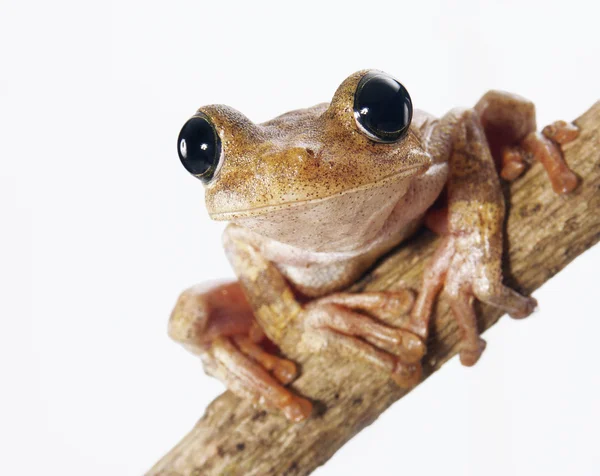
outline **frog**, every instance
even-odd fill
[[[393,380],[399,387],[410,389],[420,382],[434,303],[443,293],[461,333],[460,361],[470,367],[478,361],[486,345],[478,332],[475,300],[500,308],[514,318],[525,318],[536,308],[537,302],[502,283],[505,203],[501,181],[516,180],[534,159],[543,163],[555,193],[570,193],[579,181],[563,159],[561,146],[577,137],[578,128],[561,120],[537,132],[534,103],[518,95],[494,90],[485,94],[472,108],[455,108],[439,118],[414,108],[410,94],[398,79],[380,70],[367,69],[348,76],[337,89],[330,102],[292,111],[258,125],[230,106],[215,104],[201,107],[182,127],[177,144],[179,159],[187,171],[204,184],[206,210],[212,219],[229,222],[223,234],[223,247],[238,279],[198,284],[180,294],[169,320],[168,335],[201,359],[206,372],[222,381],[230,391],[258,405],[281,413],[292,422],[300,422],[312,415],[312,401],[289,388],[298,375],[303,354],[327,350],[342,358],[361,359]],[[359,279],[381,258],[425,226],[442,236],[436,251],[426,264],[418,293],[404,287],[378,291],[349,292],[348,288]]]

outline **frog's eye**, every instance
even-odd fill
[[[201,180],[206,183],[211,179],[217,169],[221,153],[221,143],[218,135],[213,125],[206,115],[199,113],[187,121],[182,128],[178,138],[178,154],[181,162],[187,171]]]
[[[383,73],[368,73],[359,81],[354,98],[354,113],[358,127],[372,139],[381,142],[394,142],[400,139],[409,128],[413,112],[411,98],[405,87],[395,79]]]

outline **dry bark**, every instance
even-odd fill
[[[306,475],[325,462],[347,441],[372,422],[388,407],[407,393],[396,386],[387,377],[360,361],[336,358],[322,353],[302,357],[302,375],[293,385],[294,390],[315,402],[314,415],[302,424],[290,424],[282,415],[257,408],[227,392],[213,401],[192,431],[146,474],[163,476],[248,475]],[[583,132],[577,140],[564,146],[566,159],[570,166],[583,180],[578,189],[567,197],[555,195],[542,167],[537,163],[520,179],[507,187],[509,210],[507,222],[507,252],[505,280],[510,286],[525,293],[531,293],[600,239],[600,101],[576,121]],[[386,257],[355,286],[354,290],[378,290],[396,287],[401,281],[414,288],[418,287],[424,264],[435,248],[437,240],[433,235],[424,232]],[[429,377],[457,352],[460,335],[442,297],[436,309],[431,337],[428,342],[428,353],[424,360],[425,376]],[[503,312],[481,304],[479,311],[481,330],[487,329],[498,320]]]

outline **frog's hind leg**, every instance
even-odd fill
[[[206,372],[216,377],[225,383],[227,387],[239,396],[283,411],[287,418],[293,421],[300,421],[309,416],[312,407],[310,402],[293,394],[283,386],[296,378],[297,374],[296,366],[293,362],[279,357],[268,350],[269,342],[257,324],[251,309],[238,281],[222,284],[196,286],[184,291],[179,298],[169,320],[169,335],[192,352],[201,356]]]
[[[443,118],[439,127],[444,131],[452,127],[455,131],[452,152],[449,160],[448,201],[448,216],[447,231],[433,257],[426,267],[420,292],[412,310],[412,328],[421,338],[426,339],[433,305],[438,294],[443,290],[462,335],[461,360],[465,365],[472,365],[477,361],[485,347],[485,343],[479,336],[473,304],[475,298],[508,312],[512,317],[521,318],[531,313],[536,305],[535,299],[523,296],[503,284],[502,265],[504,210],[504,201],[498,177],[479,116],[474,110],[452,111]]]
[[[519,96],[501,91],[490,91],[482,97],[474,108],[479,115],[493,156],[500,169],[500,175],[506,180],[510,181],[519,177],[527,167],[528,158],[532,157],[540,161],[546,170],[555,192],[562,194],[570,192],[577,186],[578,180],[563,159],[560,146],[576,138],[578,134],[578,127],[560,120],[544,128],[541,134],[536,131],[535,107],[533,103]]]
[[[385,323],[399,318],[403,315],[407,317],[413,302],[412,292],[406,290],[392,292],[337,293],[311,302],[305,309],[305,344],[321,348],[331,346],[343,353],[362,358],[386,372],[402,387],[409,388],[420,382],[422,371],[420,361],[425,352],[424,342],[412,331],[398,322],[399,328]]]

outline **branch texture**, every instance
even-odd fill
[[[294,390],[316,403],[313,416],[303,423],[291,424],[280,414],[259,409],[227,392],[213,401],[202,418],[188,435],[153,467],[147,474],[157,476],[258,475],[306,475],[325,462],[347,441],[372,422],[393,403],[405,395],[388,377],[362,362],[337,358],[325,352],[302,357],[302,375],[293,385]],[[528,295],[557,273],[575,258],[600,240],[600,101],[575,122],[582,130],[577,140],[564,146],[566,160],[582,180],[580,187],[566,197],[554,194],[544,170],[537,162],[523,177],[507,187],[508,205],[505,283]],[[387,256],[351,290],[388,290],[402,284],[418,289],[424,265],[437,246],[437,239],[431,234],[424,232]],[[426,379],[457,352],[460,336],[443,296],[436,309],[424,364],[424,372]],[[503,312],[482,304],[479,310],[481,330],[487,329],[499,319]]]

